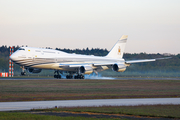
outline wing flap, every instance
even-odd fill
[[[115,63],[94,63],[93,66],[106,66],[113,65]]]
[[[59,67],[80,67],[84,64],[59,64]]]

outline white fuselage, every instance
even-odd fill
[[[124,59],[119,59],[107,57],[100,57],[91,55],[87,55],[69,54],[61,51],[49,49],[34,48],[30,47],[22,47],[22,48],[18,50],[10,56],[14,63],[21,65],[19,66],[24,66],[27,68],[28,68],[49,69],[69,71],[73,71],[79,67],[83,65],[91,65],[93,69],[97,68],[98,70],[98,63],[100,67],[101,66],[100,71],[112,68],[108,65],[116,63],[125,65],[124,64]]]
[[[27,47],[23,47],[19,48],[16,52],[11,55],[11,60],[16,63],[23,67],[21,74],[22,75],[24,75],[24,68],[28,69],[30,73],[37,73],[41,72],[42,69],[51,69],[55,70],[55,73],[54,78],[61,78],[61,77],[58,72],[63,73],[63,71],[65,71],[70,74],[65,77],[67,78],[72,78],[72,75],[76,74],[78,74],[74,76],[75,79],[80,78],[80,79],[84,79],[84,74],[90,74],[94,72],[97,74],[100,71],[106,70],[112,68],[113,71],[119,72],[123,72],[125,71],[127,66],[129,66],[134,63],[149,62],[164,59],[168,59],[171,57],[164,58],[150,59],[136,60],[132,60],[126,61],[123,59],[123,55],[128,36],[127,35],[123,35],[116,43],[105,57],[101,57],[90,55],[85,55],[71,54],[56,50]]]

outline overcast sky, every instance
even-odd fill
[[[147,53],[169,53],[176,54],[180,53],[180,0],[0,0],[0,46],[5,45],[10,46],[11,45],[18,46],[27,45],[31,47],[40,47],[63,48],[68,48],[72,49],[79,48],[79,49],[86,48],[101,48],[110,50],[120,37],[124,34],[129,36],[126,46],[125,52],[134,53],[146,52]]]

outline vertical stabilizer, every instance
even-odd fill
[[[123,35],[117,42],[111,50],[106,57],[108,57],[120,59],[124,56],[123,55],[125,48],[126,43],[128,35]]]

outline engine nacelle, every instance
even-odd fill
[[[80,73],[83,74],[91,74],[93,72],[93,68],[90,66],[81,66],[79,69]]]
[[[32,68],[30,68],[28,69],[29,73],[40,73],[42,69]]]
[[[120,72],[124,72],[126,70],[126,66],[123,64],[114,64],[112,67],[113,71]]]

